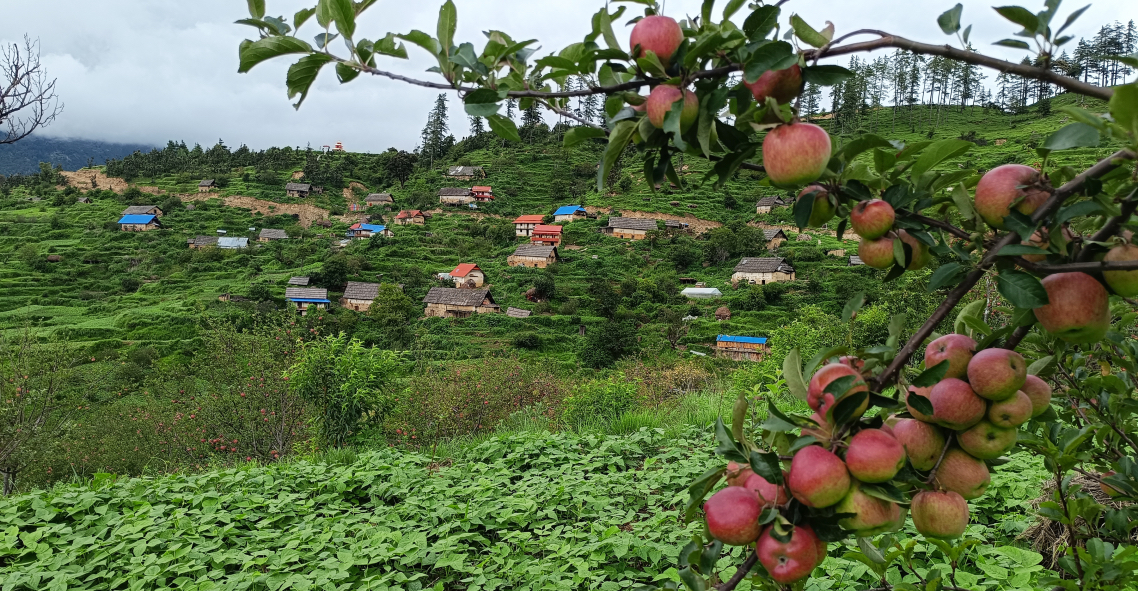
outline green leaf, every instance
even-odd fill
[[[909,406],[921,414],[928,416],[932,416],[934,413],[934,409],[931,403],[927,397],[919,395],[912,391],[909,391],[906,399]]]
[[[1020,308],[1034,309],[1047,304],[1049,300],[1045,290],[1038,278],[1023,272],[1012,270],[1000,271],[997,277],[997,285],[999,293],[1012,304]]]
[[[842,314],[842,318],[843,322],[848,322],[865,303],[865,292],[858,292],[849,299],[845,305]]]
[[[715,434],[718,445],[715,453],[729,460],[740,462],[747,462],[748,458],[744,455],[742,446],[735,441],[723,422],[722,417],[718,417],[715,427]]]
[[[335,68],[339,81],[343,84],[350,82],[360,75],[360,71],[347,64],[341,63],[337,63]]]
[[[421,47],[437,57],[440,52],[438,42],[426,33],[418,30],[413,30],[409,33],[396,35],[396,37],[405,40]]]
[[[248,7],[251,17],[255,19],[262,19],[265,14],[265,0],[247,0]]]
[[[1047,370],[1054,367],[1055,356],[1045,356],[1035,361],[1028,366],[1027,371],[1028,375],[1042,376],[1051,373]]]
[[[1054,151],[1080,147],[1098,147],[1100,140],[1100,135],[1097,129],[1084,123],[1076,122],[1067,125],[1048,136],[1041,147]]]
[[[316,7],[316,17],[320,28],[326,29],[330,27],[333,22],[331,4],[331,0],[319,0]]]
[[[783,376],[786,381],[786,384],[792,395],[801,400],[807,400],[807,386],[802,373],[800,354],[798,348],[794,347],[785,357],[782,366]]]
[[[403,59],[408,59],[408,54],[403,43],[396,44],[394,34],[388,33],[385,37],[376,42],[373,46],[373,51],[380,54]]]
[[[566,133],[563,142],[563,147],[568,148],[590,139],[594,138],[605,137],[605,130],[588,126],[579,126],[571,129]]]
[[[1073,204],[1064,208],[1060,209],[1056,216],[1055,223],[1060,224],[1079,217],[1083,217],[1096,214],[1103,211],[1102,205],[1095,201],[1089,200]]]
[[[1063,25],[1056,31],[1056,35],[1060,34],[1078,19],[1086,10],[1090,8],[1089,4],[1077,10],[1070,14]]]
[[[931,293],[946,286],[957,283],[959,279],[964,273],[963,267],[958,263],[952,262],[940,266],[931,276],[927,288],[927,292]]]
[[[972,142],[956,139],[946,139],[935,142],[922,151],[911,169],[913,179],[917,180],[927,171],[946,160],[964,154],[974,146]]]
[[[747,0],[729,0],[729,1],[723,12],[723,20],[728,20],[732,16],[744,5]]]
[[[753,83],[764,73],[770,70],[784,69],[794,64],[797,59],[791,45],[784,41],[777,41],[760,46],[752,55],[744,67],[744,82]]]
[[[943,360],[932,367],[928,368],[911,381],[914,386],[921,388],[931,387],[943,379],[948,369],[950,364],[948,360]]]
[[[306,97],[321,68],[334,59],[325,53],[316,53],[304,57],[290,67],[287,74],[286,83],[289,99],[299,96],[298,101],[294,104],[294,108],[299,109]]]
[[[354,36],[355,26],[355,11],[352,0],[329,0],[329,11],[339,33],[349,40]]]
[[[1016,244],[1011,244],[1002,248],[997,254],[997,256],[1014,256],[1048,254],[1048,251],[1032,245]]]
[[[1029,44],[1021,40],[1008,39],[1004,39],[993,43],[994,45],[1007,47],[1026,50],[1030,50],[1031,48]]]
[[[781,485],[783,481],[783,473],[781,464],[777,454],[770,452],[761,452],[751,451],[749,458],[749,464],[753,472],[765,479],[772,484]]]
[[[714,488],[725,472],[725,468],[722,467],[709,469],[704,473],[694,482],[688,487],[689,499],[685,508],[685,520],[690,521],[695,515],[707,494]]]
[[[743,30],[750,41],[757,41],[765,38],[776,28],[780,9],[773,5],[763,5],[754,10],[745,20],[743,26]]]
[[[986,336],[993,334],[992,328],[978,316],[965,316],[962,318],[964,326]]]
[[[960,183],[954,187],[951,196],[953,202],[957,207],[958,211],[962,218],[969,220],[975,218],[975,211],[973,205],[972,199],[963,183]]]
[[[793,213],[797,227],[802,230],[807,227],[811,216],[815,200],[815,195],[817,191],[812,191],[796,199],[793,209]]]
[[[802,75],[805,82],[815,84],[821,86],[833,86],[853,76],[853,72],[840,66],[834,65],[819,65],[815,66],[808,66],[802,69]]]
[[[816,48],[820,48],[829,43],[828,39],[809,25],[800,17],[796,13],[790,17],[790,23],[796,36],[804,42]]]
[[[316,9],[312,8],[305,8],[296,12],[293,19],[293,25],[294,29],[298,29],[316,13]]]
[[[457,25],[457,12],[454,4],[452,0],[447,0],[440,8],[437,26],[437,37],[442,54],[449,54],[449,50],[453,46],[455,33]]]
[[[1109,103],[1109,109],[1116,123],[1124,128],[1135,137],[1138,138],[1138,83],[1133,83],[1116,87]]]
[[[472,117],[482,117],[487,118],[497,114],[500,108],[500,105],[496,103],[464,103],[464,109],[467,114]]]
[[[607,6],[601,8],[599,21],[602,34],[608,48],[616,50],[621,50],[620,44],[615,35],[612,27],[611,16],[608,11]]]
[[[605,182],[609,172],[628,144],[637,128],[637,123],[632,120],[624,120],[617,123],[611,131],[607,148],[602,159],[602,164],[598,171],[597,191],[603,194]]]
[[[257,40],[247,45],[243,45],[240,51],[239,73],[247,73],[256,65],[266,60],[288,54],[305,53],[312,53],[312,47],[307,43],[294,37],[282,36],[272,36]]]
[[[1036,225],[1029,216],[1017,211],[1013,210],[1008,215],[1004,217],[1004,224],[1006,228],[1019,234],[1022,240],[1029,240],[1031,236],[1035,231]]]
[[[861,483],[859,486],[862,491],[870,496],[895,503],[906,503],[904,496],[900,490],[894,485],[888,482],[872,484],[868,483]]]
[[[499,114],[497,114],[486,117],[488,123],[492,131],[498,136],[510,141],[520,142],[521,140],[515,123],[510,119]]]
[[[692,591],[706,591],[708,588],[706,579],[694,571],[690,566],[678,571],[678,575],[683,582],[686,588]]]
[[[834,426],[844,425],[853,419],[855,412],[868,400],[869,392],[861,391],[855,392],[841,399],[834,405],[832,413]]]
[[[1003,7],[994,7],[995,11],[1008,20],[1023,27],[1026,32],[1033,34],[1037,32],[1039,25],[1039,19],[1034,13],[1024,8],[1017,6],[1005,6]]]
[[[937,23],[946,35],[950,35],[954,34],[960,30],[960,19],[963,9],[963,5],[959,3],[952,8],[941,14],[937,19]]]

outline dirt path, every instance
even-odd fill
[[[215,194],[181,194],[177,196],[184,202],[205,201],[211,199],[221,199],[226,206],[246,209],[266,215],[297,215],[302,226],[309,227],[315,222],[332,218],[328,210],[309,204],[301,204],[279,203],[257,199],[246,196],[232,196],[220,197]],[[344,221],[355,220],[355,216],[340,216]]]
[[[68,185],[73,186],[83,191],[94,189],[104,190],[109,189],[120,194],[132,185],[120,178],[108,177],[100,170],[86,169],[72,172],[66,171],[60,172],[66,180]],[[157,187],[136,186],[141,192],[157,195],[165,194],[163,190]],[[94,178],[94,184],[91,183]]]

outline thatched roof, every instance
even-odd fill
[[[432,287],[422,302],[429,304],[440,304],[460,306],[481,306],[484,301],[489,298],[492,304],[494,299],[490,296],[488,289],[463,289],[439,287]]]
[[[374,283],[356,282],[349,281],[344,292],[344,297],[348,299],[372,301],[377,297],[378,293],[379,284]]]
[[[608,220],[608,228],[642,230],[648,231],[658,229],[657,221],[653,219],[629,218],[621,217],[613,217]]]
[[[793,273],[794,269],[784,258],[778,257],[749,257],[741,259],[734,269],[735,273],[772,273],[776,272]]]
[[[541,258],[547,258],[552,252],[556,257],[556,247],[536,244],[523,244],[518,247],[513,254],[513,256]]]
[[[265,228],[260,231],[259,238],[274,240],[275,239],[286,239],[289,237],[284,229],[273,229]]]

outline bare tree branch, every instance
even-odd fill
[[[29,136],[37,129],[53,122],[63,109],[55,90],[56,79],[49,79],[40,59],[38,42],[25,35],[23,48],[14,43],[0,49],[0,128],[7,128],[0,132],[0,144],[12,144]]]

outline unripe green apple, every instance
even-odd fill
[[[809,228],[818,228],[825,224],[834,217],[836,209],[829,199],[829,191],[824,187],[816,184],[807,186],[798,194],[798,199],[809,198],[809,194],[813,194],[814,204],[807,225]]]
[[[826,131],[816,125],[798,122],[793,122],[776,127],[767,134],[762,143],[762,155],[764,168],[771,182],[780,185],[803,185],[817,180],[825,170],[831,156],[831,140]]]
[[[879,429],[862,429],[849,440],[845,458],[847,469],[854,478],[863,482],[874,483],[886,482],[892,479],[904,465],[906,456],[903,446],[892,436]]]
[[[1021,390],[1011,397],[1005,400],[991,403],[988,412],[988,419],[994,425],[1001,428],[1015,429],[1030,419],[1033,412],[1033,404],[1031,398]]]
[[[1130,271],[1104,271],[1103,276],[1107,284],[1119,295],[1126,297],[1138,296],[1138,270]],[[1102,259],[1106,262],[1121,262],[1138,260],[1138,247],[1130,243],[1114,246]]]
[[[911,513],[914,524],[919,533],[929,538],[954,539],[963,535],[969,520],[969,510],[967,502],[960,494],[949,490],[944,492],[925,490],[913,496],[911,504]]]
[[[1090,275],[1079,272],[1052,274],[1041,280],[1049,299],[1049,304],[1035,309],[1035,315],[1045,330],[1067,342],[1088,344],[1102,340],[1110,326],[1109,297],[1104,287]]]
[[[728,486],[715,493],[704,503],[704,510],[709,532],[716,539],[727,545],[748,545],[758,538],[762,527],[759,523],[762,507],[756,494],[747,488],[736,486]]]
[[[791,494],[802,503],[810,507],[823,508],[836,504],[845,496],[852,482],[845,464],[838,456],[820,446],[811,445],[797,451],[792,460],[787,482]]]
[[[990,474],[985,463],[958,448],[953,447],[946,452],[936,474],[936,480],[942,488],[959,493],[964,499],[969,500],[977,498],[983,495],[990,483]]]
[[[999,457],[1015,446],[1017,438],[1017,430],[1013,428],[1001,428],[994,425],[989,420],[983,420],[972,427],[957,434],[957,440],[961,448],[970,455],[981,460],[991,460]]]
[[[1004,400],[1012,396],[1024,386],[1026,375],[1026,363],[1020,354],[1012,350],[999,348],[989,348],[975,354],[969,363],[967,369],[968,380],[976,394],[985,399],[995,401]]]

